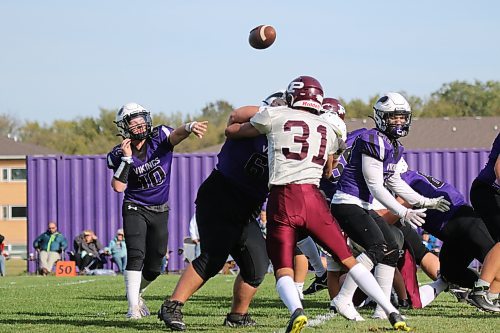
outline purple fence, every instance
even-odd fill
[[[92,156],[31,156],[27,157],[28,185],[28,252],[33,252],[32,241],[46,229],[48,221],[56,221],[60,230],[67,238],[72,251],[72,239],[85,229],[93,229],[105,246],[113,238],[117,229],[122,227],[121,210],[122,194],[115,193],[110,186],[112,173],[106,166],[106,159],[104,155]],[[188,234],[189,221],[194,211],[194,201],[198,187],[209,174],[215,165],[217,158],[215,152],[202,154],[174,154],[171,178],[169,230],[169,248],[170,252],[169,270],[176,271],[184,268],[183,256],[177,253],[183,246],[183,240]],[[468,201],[470,184],[487,161],[489,150],[484,149],[475,150],[429,150],[409,151],[405,153],[409,167],[431,175],[455,185]],[[31,262],[28,268],[30,273],[35,271],[35,265]]]

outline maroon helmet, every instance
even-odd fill
[[[342,120],[344,120],[346,111],[345,109],[340,102],[340,101],[334,98],[328,98],[324,98],[321,113],[325,113],[330,112],[337,114]]]
[[[320,83],[315,78],[308,76],[300,76],[289,83],[286,93],[286,100],[289,107],[305,109],[313,113],[319,113],[322,107],[323,97],[323,89]]]

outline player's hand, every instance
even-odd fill
[[[426,217],[425,211],[427,210],[426,208],[422,208],[420,209],[407,209],[407,210],[404,217],[403,218],[404,222],[407,222],[411,224],[414,228],[419,227],[421,227],[425,222],[424,218]]]
[[[441,212],[446,212],[450,210],[450,205],[451,203],[445,199],[444,200],[444,196],[441,196],[437,198],[428,198],[424,201],[423,208],[434,209],[435,209]]]
[[[208,121],[201,121],[199,122],[194,122],[194,123],[191,128],[191,132],[201,139],[207,130],[208,126]]]
[[[123,156],[128,157],[132,156],[131,139],[127,138],[123,140],[121,144],[121,148],[123,155]]]

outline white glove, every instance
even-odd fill
[[[444,200],[444,196],[441,196],[437,198],[426,198],[422,207],[425,208],[431,209],[435,209],[441,212],[446,212],[450,210],[450,205],[451,203],[445,199]]]
[[[422,226],[425,222],[424,218],[426,217],[425,211],[427,210],[426,208],[423,208],[419,209],[407,209],[407,210],[403,218],[404,222],[408,222],[415,229]]]

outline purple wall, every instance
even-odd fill
[[[27,156],[28,186],[27,190],[28,200],[28,253],[33,252],[32,242],[37,236],[46,230],[48,221],[56,221],[60,232],[64,234],[69,244],[69,250],[73,249],[72,240],[85,229],[93,229],[105,247],[115,235],[116,230],[122,227],[121,206],[123,195],[114,192],[110,185],[113,172],[106,167],[106,155],[97,156]],[[198,187],[213,169],[216,163],[216,154],[175,154],[172,165],[169,228],[169,250],[171,250],[169,265],[169,270],[178,270],[184,267],[183,258],[176,253],[182,246],[183,239],[188,233],[189,220],[194,212],[194,201]],[[35,267],[32,262],[29,266],[29,272],[34,272]]]
[[[71,244],[74,237],[85,229],[93,229],[105,246],[122,225],[121,214],[121,205],[122,195],[114,192],[110,185],[112,173],[106,166],[105,155],[97,156],[71,156],[27,157],[28,183],[28,252],[33,252],[32,242],[38,235],[46,230],[48,220],[53,220],[57,222],[60,230]],[[178,270],[184,268],[183,257],[177,254],[177,250],[182,247],[183,238],[187,236],[189,220],[194,212],[194,201],[198,187],[216,165],[216,153],[203,154],[174,154],[171,178],[169,230],[169,243],[170,255],[169,270]],[[455,185],[468,199],[470,184],[487,161],[489,150],[484,149],[475,150],[423,150],[406,152],[406,157],[409,167],[434,176]],[[29,268],[30,273],[35,270],[32,263]]]

